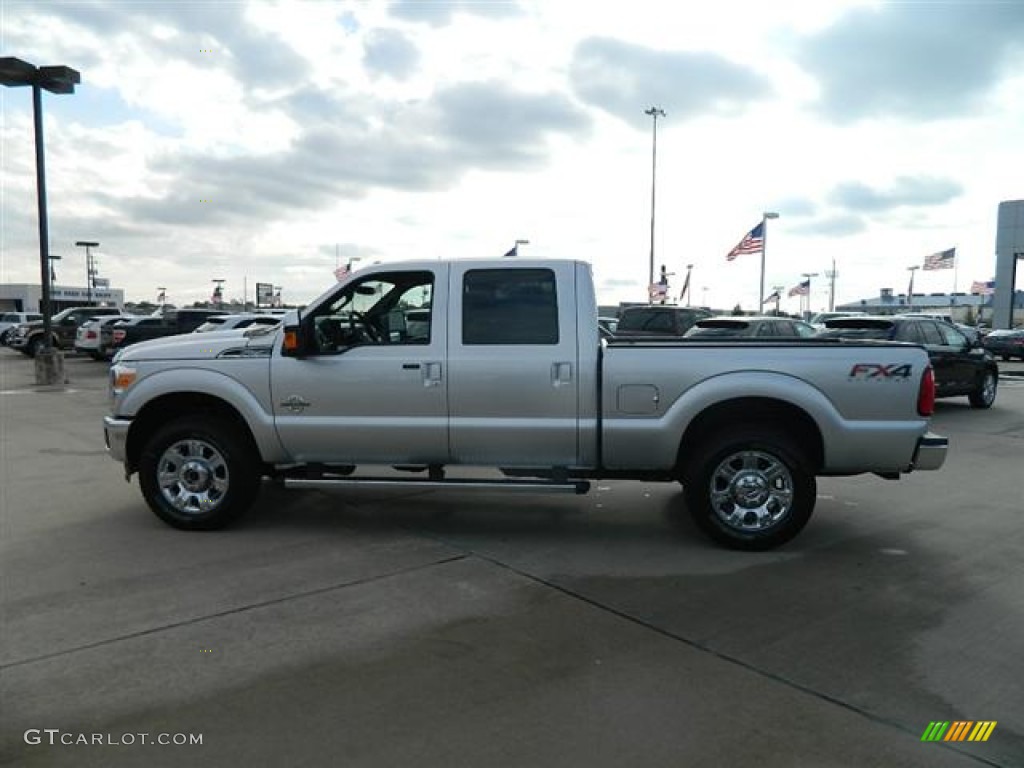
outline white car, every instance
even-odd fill
[[[133,317],[129,315],[106,316],[92,317],[81,325],[77,331],[74,346],[75,351],[87,354],[97,361],[105,360],[108,356],[108,347],[111,337],[110,326]],[[108,329],[105,335],[103,329]]]
[[[241,329],[259,325],[268,326],[276,325],[282,321],[282,315],[247,314],[227,314],[212,316],[192,332],[197,333]]]
[[[0,345],[6,346],[9,338],[14,328],[23,323],[43,320],[42,315],[38,313],[16,312],[4,312],[0,314]]]

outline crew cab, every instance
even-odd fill
[[[583,261],[506,259],[493,261],[419,261],[375,265],[354,273],[277,327],[253,329],[237,334],[189,334],[137,344],[116,354],[110,373],[112,410],[103,423],[110,456],[123,464],[127,478],[137,471],[143,496],[160,519],[182,529],[223,527],[252,504],[264,478],[274,478],[287,488],[341,488],[361,484],[497,489],[583,493],[596,478],[681,482],[691,514],[712,538],[739,549],[767,549],[793,538],[807,522],[815,505],[817,476],[874,473],[893,478],[910,471],[939,469],[945,458],[947,440],[928,431],[935,384],[924,349],[906,344],[843,344],[812,339],[755,341],[600,340],[591,269]],[[484,479],[469,467],[498,468]]]

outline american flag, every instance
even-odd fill
[[[944,251],[935,253],[928,256],[924,259],[923,269],[927,271],[931,270],[948,269],[952,269],[955,265],[956,249],[952,248]]]
[[[994,293],[994,280],[988,281],[974,281],[971,286],[970,293],[973,294],[989,295]]]
[[[764,299],[763,304],[767,304],[767,303],[780,300],[781,297],[778,289]]]
[[[726,258],[730,261],[734,260],[737,256],[762,252],[764,245],[764,222],[762,221],[749,231],[737,245],[727,254]]]
[[[810,286],[810,278],[792,287],[788,293],[788,297],[801,296],[805,296],[809,294]]]
[[[210,303],[217,305],[222,304],[223,298],[222,286],[219,283],[215,288],[211,296]]]
[[[350,261],[343,266],[339,266],[334,270],[334,274],[338,282],[343,282],[351,273],[352,262]]]
[[[649,295],[651,300],[664,300],[667,295],[667,284],[661,283],[651,283],[649,286]]]
[[[165,303],[166,299],[166,295],[165,291],[161,291],[157,296],[157,302],[161,303]]]

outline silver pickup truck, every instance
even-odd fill
[[[131,474],[138,471],[143,495],[155,514],[173,526],[191,529],[219,528],[250,506],[267,476],[295,488],[374,483],[583,493],[597,478],[679,481],[696,522],[714,539],[740,549],[767,549],[791,539],[807,523],[815,504],[816,476],[873,472],[888,477],[942,466],[948,441],[927,431],[934,400],[934,381],[927,355],[918,345],[886,343],[601,340],[591,268],[573,260],[496,260],[383,263],[355,273],[274,329],[170,337],[134,345],[118,353],[110,372],[112,412],[103,422],[109,453]],[[457,470],[467,467],[498,468],[491,481]]]

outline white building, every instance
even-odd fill
[[[52,314],[69,307],[95,305],[123,307],[124,301],[124,289],[100,288],[92,288],[90,301],[90,291],[85,287],[54,285],[51,289]],[[40,285],[28,284],[0,284],[0,311],[41,312],[41,302],[42,290]]]

